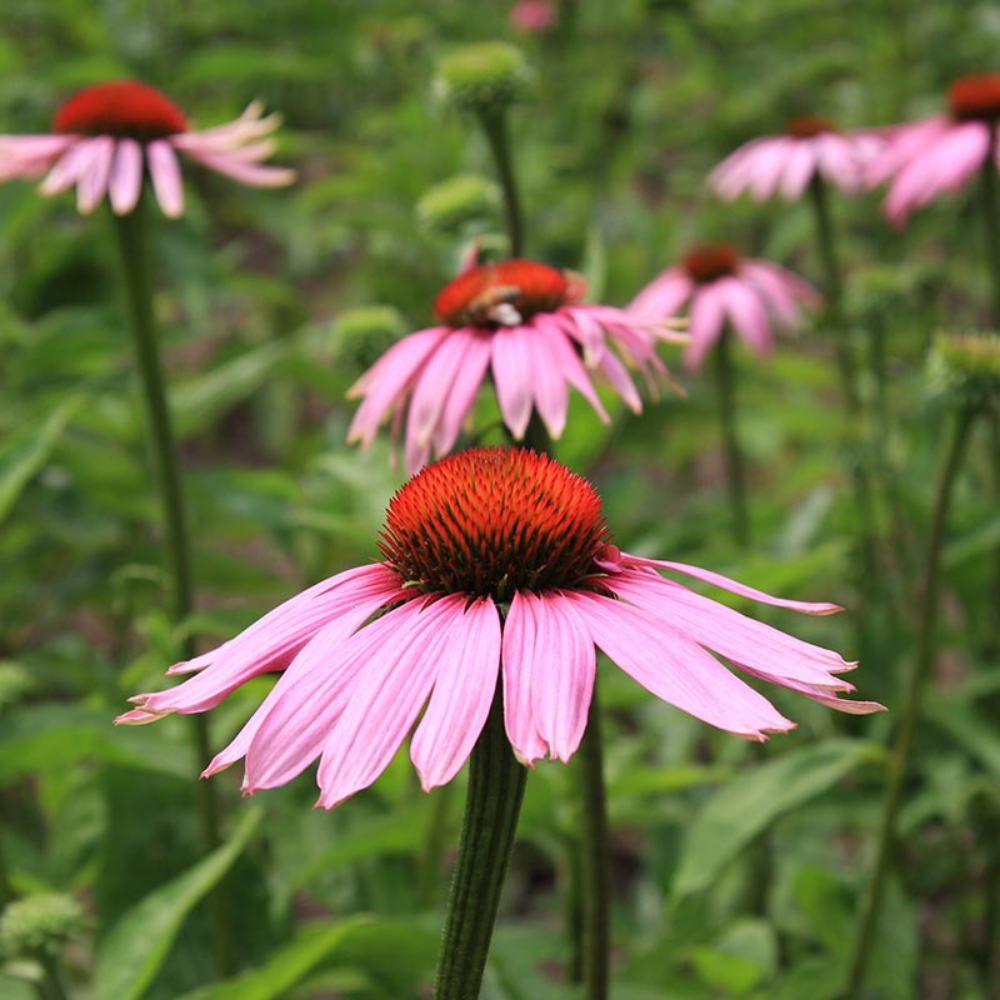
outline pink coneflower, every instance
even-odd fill
[[[839,189],[851,192],[858,190],[864,185],[866,167],[884,146],[884,139],[871,132],[841,133],[831,120],[820,117],[800,117],[790,121],[786,135],[757,138],[741,146],[714,168],[708,177],[708,183],[719,197],[730,201],[745,192],[759,202],[779,195],[789,201],[798,199],[817,175]]]
[[[511,24],[519,30],[534,33],[542,33],[548,31],[554,27],[558,18],[558,12],[552,0],[520,0],[512,5],[509,15]]]
[[[294,171],[261,163],[273,152],[274,142],[266,137],[281,123],[277,115],[262,116],[262,104],[253,101],[238,120],[205,130],[192,131],[183,112],[159,90],[134,80],[102,83],[79,92],[62,105],[54,118],[54,134],[0,136],[0,181],[45,176],[40,188],[44,195],[55,195],[76,186],[79,211],[89,213],[108,195],[113,211],[119,215],[131,214],[139,199],[147,173],[159,204],[168,217],[180,217],[185,206],[178,153],[246,185],[265,187],[287,185],[295,179]]]
[[[898,125],[889,130],[887,148],[871,165],[868,176],[871,185],[890,181],[885,207],[885,213],[894,225],[903,225],[913,209],[922,207],[939,195],[958,191],[976,171],[984,167],[989,156],[1000,166],[1000,156],[991,135],[1000,119],[1000,72],[961,77],[948,90],[948,113],[912,123]]]
[[[699,370],[706,355],[721,335],[727,322],[755,353],[764,356],[772,351],[775,327],[792,329],[800,322],[802,305],[817,305],[820,296],[804,279],[769,261],[741,257],[728,243],[695,248],[686,255],[680,265],[667,269],[640,292],[627,308],[638,317],[659,318],[674,315],[687,306],[690,341],[683,357],[688,370]]]
[[[641,398],[623,360],[639,369],[652,389],[655,377],[668,377],[667,369],[655,354],[657,340],[676,339],[662,322],[642,322],[622,310],[608,306],[577,304],[586,290],[582,279],[536,262],[514,259],[469,268],[440,292],[434,307],[441,324],[413,333],[394,345],[349,391],[349,396],[363,399],[348,431],[348,441],[370,445],[383,421],[391,414],[395,437],[409,404],[405,448],[406,467],[412,474],[429,460],[432,452],[441,457],[453,448],[487,373],[491,372],[504,422],[516,441],[523,439],[534,409],[553,438],[559,438],[566,424],[570,385],[582,394],[605,422],[609,419],[591,379],[598,371],[633,411],[641,412]]]
[[[390,504],[380,544],[382,562],[338,574],[293,598],[214,651],[171,668],[171,674],[200,673],[169,691],[133,697],[138,707],[118,718],[119,723],[145,723],[172,712],[193,713],[209,710],[250,679],[268,671],[285,671],[247,724],[204,772],[208,776],[245,757],[245,793],[285,784],[318,759],[319,806],[332,807],[377,779],[416,724],[409,752],[425,791],[449,781],[468,759],[501,682],[506,730],[516,756],[529,765],[546,756],[566,761],[575,753],[584,731],[595,679],[597,647],[650,692],[713,726],[757,741],[795,725],[706,650],[713,649],[734,667],[840,710],[860,714],[879,710],[877,703],[840,701],[837,694],[855,689],[836,675],[853,667],[834,652],[803,642],[660,576],[659,569],[697,578],[748,598],[817,615],[841,610],[834,605],[779,600],[701,568],[627,555],[611,544],[598,495],[588,482],[544,455],[519,449],[485,448],[458,453],[426,468],[399,490]]]

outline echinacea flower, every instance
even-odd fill
[[[888,219],[897,226],[903,226],[912,210],[922,207],[940,195],[955,193],[979,170],[984,168],[988,157],[992,156],[994,168],[1000,166],[1000,153],[991,137],[1000,119],[1000,72],[961,77],[953,82],[948,91],[948,113],[919,121],[895,126],[888,131],[888,143],[884,151],[870,166],[868,178],[872,186],[889,181],[889,188],[884,207]]]
[[[499,685],[507,735],[517,757],[528,766],[547,756],[566,761],[577,751],[586,723],[595,680],[597,647],[650,692],[713,726],[757,741],[795,726],[707,650],[712,649],[745,674],[791,689],[832,708],[859,714],[881,710],[876,703],[843,701],[837,696],[854,688],[836,675],[854,667],[832,651],[801,641],[659,575],[661,570],[702,580],[751,599],[818,615],[841,610],[834,605],[781,600],[694,566],[630,556],[612,545],[598,495],[589,483],[548,457],[525,450],[493,447],[461,452],[425,468],[398,491],[390,503],[380,544],[382,562],[340,573],[294,597],[215,650],[170,668],[169,674],[198,673],[172,690],[138,695],[118,723],[146,723],[172,712],[195,713],[212,709],[248,680],[269,671],[285,671],[245,726],[206,768],[206,777],[245,758],[244,793],[283,785],[318,760],[319,805],[329,809],[377,779],[415,726],[409,752],[425,791],[449,781],[461,769],[482,730]]]
[[[716,194],[725,200],[731,200],[746,192],[755,200],[763,201],[779,195],[788,201],[799,199],[816,175],[843,191],[854,192],[864,187],[866,167],[882,149],[885,140],[871,131],[841,132],[830,119],[819,117],[800,117],[790,121],[786,135],[759,137],[739,147],[712,170],[706,181]]]
[[[817,305],[821,297],[806,281],[788,270],[766,260],[741,257],[731,245],[719,244],[695,248],[686,255],[681,264],[667,269],[642,290],[627,308],[637,317],[655,318],[675,315],[686,306],[689,317],[688,333],[691,338],[683,357],[688,370],[698,370],[728,322],[739,337],[758,355],[765,356],[772,350],[775,328],[793,329],[801,320],[801,305]]]
[[[406,470],[415,472],[435,454],[441,456],[452,450],[484,380],[491,373],[503,421],[516,441],[523,439],[534,409],[553,438],[560,437],[567,419],[569,387],[575,388],[606,422],[610,419],[593,385],[592,375],[598,371],[632,410],[640,413],[643,404],[625,363],[638,367],[651,389],[655,387],[654,377],[667,377],[667,370],[654,351],[658,340],[676,339],[662,321],[644,322],[615,307],[578,303],[586,288],[581,278],[529,260],[514,259],[471,267],[444,288],[434,304],[440,324],[412,333],[392,347],[349,389],[349,396],[363,399],[348,431],[348,440],[369,446],[383,421],[392,414],[393,436],[397,434],[408,405],[405,451]]]
[[[262,187],[284,186],[295,179],[294,171],[261,163],[273,153],[275,143],[268,137],[280,123],[279,115],[262,116],[262,104],[253,101],[237,120],[205,130],[192,130],[183,112],[160,91],[139,81],[125,80],[98,84],[79,92],[64,103],[55,115],[52,134],[0,136],[0,181],[44,176],[40,191],[53,196],[76,186],[79,211],[89,214],[107,195],[114,213],[129,215],[138,203],[147,174],[163,212],[171,218],[183,215],[184,199],[179,154],[246,185]]]

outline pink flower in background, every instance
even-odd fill
[[[591,379],[598,372],[633,411],[642,411],[640,396],[625,364],[637,367],[653,390],[656,377],[668,378],[667,370],[654,351],[658,341],[678,339],[661,320],[645,323],[624,311],[610,306],[577,304],[586,289],[581,279],[536,262],[514,259],[470,268],[442,290],[434,306],[441,324],[410,334],[388,350],[352,387],[348,396],[363,398],[348,431],[348,440],[368,447],[390,414],[395,437],[408,407],[405,448],[406,469],[412,474],[432,457],[447,454],[454,446],[488,371],[492,376],[502,417],[513,438],[522,440],[535,409],[553,439],[564,431],[571,385],[585,398],[606,423],[609,419]]]
[[[134,724],[154,721],[169,712],[194,713],[212,709],[248,680],[268,671],[285,671],[243,729],[208,765],[206,776],[245,758],[244,793],[285,784],[318,759],[319,805],[329,809],[377,779],[415,726],[409,752],[425,790],[449,782],[464,764],[484,725],[500,682],[506,731],[518,759],[529,765],[546,756],[566,761],[576,752],[585,728],[595,678],[597,647],[655,696],[720,729],[759,741],[795,726],[707,650],[712,649],[744,674],[788,688],[832,708],[857,714],[879,711],[882,705],[838,699],[854,687],[836,675],[854,667],[836,653],[799,640],[661,576],[660,569],[700,580],[755,600],[816,615],[841,610],[834,605],[779,600],[701,568],[626,555],[613,546],[594,487],[546,456],[519,449],[487,448],[458,453],[426,468],[399,490],[389,505],[381,542],[382,562],[338,574],[294,597],[217,649],[169,669],[171,674],[197,673],[176,688],[131,698],[137,707],[115,721]]]
[[[113,211],[120,216],[130,214],[138,202],[147,173],[162,211],[171,218],[183,215],[184,199],[178,153],[246,185],[265,187],[288,185],[295,179],[294,171],[261,163],[275,150],[273,140],[266,138],[281,122],[277,115],[262,117],[262,105],[253,101],[238,120],[206,130],[193,131],[179,108],[158,90],[137,81],[124,80],[99,84],[81,91],[64,103],[55,116],[53,134],[0,136],[0,181],[45,176],[40,188],[44,195],[55,195],[76,186],[79,211],[89,213],[108,195]]]
[[[962,77],[952,84],[948,92],[949,113],[916,122],[894,126],[888,132],[888,146],[871,165],[867,178],[872,186],[888,182],[890,187],[883,208],[893,225],[902,226],[913,209],[922,207],[941,194],[954,194],[978,171],[983,168],[990,152],[990,133],[1000,116],[1000,72]],[[994,167],[1000,166],[1000,150],[993,150]]]
[[[801,321],[801,306],[816,306],[821,297],[804,279],[769,261],[741,257],[731,245],[720,244],[696,248],[687,254],[680,265],[667,269],[642,290],[627,308],[638,317],[654,318],[674,315],[686,308],[689,318],[690,342],[685,352],[684,360],[688,370],[698,370],[728,322],[739,337],[758,355],[765,356],[772,350],[775,328],[794,329]]]
[[[554,3],[549,0],[520,0],[511,7],[509,15],[511,24],[519,30],[527,32],[540,33],[548,31],[554,27],[558,18],[558,13]]]
[[[865,168],[884,147],[884,139],[876,133],[863,131],[841,133],[829,119],[817,117],[804,117],[791,120],[786,135],[757,138],[741,146],[714,168],[708,177],[708,184],[719,197],[729,201],[746,192],[758,202],[779,195],[789,201],[799,199],[816,175],[843,191],[853,192],[861,189],[865,182]]]

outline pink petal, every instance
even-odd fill
[[[540,597],[532,596],[536,633],[535,650],[540,664],[529,673],[531,687],[533,714],[540,738],[548,745],[550,755],[566,763],[578,748],[587,724],[596,673],[596,650],[586,624],[580,617],[574,605],[557,591]]]
[[[415,619],[389,632],[377,655],[370,656],[367,668],[359,674],[348,704],[326,739],[317,776],[321,792],[318,805],[329,809],[373,782],[389,764],[424,707],[435,681],[440,660],[452,637],[458,612],[454,602],[445,600],[424,607]]]
[[[566,596],[576,605],[595,642],[622,669],[659,698],[718,728],[750,738],[764,740],[768,731],[790,731],[795,724],[782,716],[769,701],[740,680],[713,657],[681,633],[637,608],[595,594],[576,592]]]
[[[776,683],[834,710],[853,715],[865,715],[888,710],[885,706],[873,701],[850,700],[841,698],[822,686],[799,683],[771,675],[763,671],[754,670],[736,661],[735,666],[749,674],[765,681]],[[855,690],[852,685],[849,690]]]
[[[722,332],[725,319],[724,298],[718,294],[717,282],[700,287],[694,297],[690,311],[689,333],[692,339],[685,351],[684,362],[688,371],[697,371],[701,367],[708,352],[715,344]]]
[[[94,154],[94,139],[79,139],[59,158],[41,184],[40,191],[44,196],[53,196],[67,190],[74,185],[88,168]]]
[[[228,153],[187,150],[187,156],[214,171],[248,186],[261,187],[275,187],[286,186],[293,183],[297,176],[296,172],[292,169],[246,162],[247,155],[256,158],[266,154],[256,151],[244,151]],[[269,150],[271,146],[261,147]]]
[[[688,299],[694,290],[694,282],[677,268],[671,268],[649,284],[635,297],[628,307],[628,311],[636,315],[646,315],[658,318],[673,317]]]
[[[449,634],[441,653],[434,688],[426,711],[414,735],[411,745],[411,758],[421,778],[422,789],[426,791],[450,781],[466,761],[485,724],[496,691],[500,663],[501,633],[499,613],[491,598],[481,598],[468,605],[465,597],[449,596],[438,603],[450,602],[451,612],[446,628]]]
[[[504,422],[516,440],[522,440],[531,417],[533,398],[532,385],[534,377],[534,370],[530,339],[533,333],[529,328],[517,326],[498,329],[492,337],[492,369],[498,401]]]
[[[175,153],[168,140],[156,140],[147,144],[146,153],[150,175],[157,200],[164,214],[171,218],[177,218],[183,215],[184,205],[183,183],[179,164]]]
[[[504,624],[502,638],[503,694],[505,728],[510,742],[518,759],[529,766],[547,754],[548,746],[539,733],[535,718],[533,700],[533,679],[536,673],[548,669],[549,665],[540,655],[538,629],[534,611],[535,605],[529,595],[516,591]]]
[[[787,152],[779,187],[780,194],[787,201],[794,201],[802,195],[816,171],[817,163],[817,154],[814,140],[800,140],[787,146]]]
[[[715,293],[724,304],[729,316],[732,327],[745,343],[758,355],[765,356],[772,352],[773,338],[767,314],[762,302],[752,287],[733,277],[724,277],[715,282]]]
[[[135,139],[123,138],[118,141],[108,186],[110,199],[113,211],[119,215],[128,215],[135,207],[141,194],[143,178],[143,162],[142,147]]]
[[[79,211],[83,214],[90,214],[103,199],[107,191],[112,162],[115,150],[115,140],[106,136],[100,136],[91,141],[91,156],[85,169],[81,170],[77,191],[78,196],[77,201]]]
[[[491,357],[490,334],[480,333],[468,339],[467,352],[462,363],[461,376],[454,381],[446,395],[445,405],[441,414],[433,440],[435,453],[440,457],[448,453],[454,448],[463,425],[472,409],[480,387],[484,381]]]

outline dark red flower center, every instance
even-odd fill
[[[462,274],[443,289],[435,301],[435,313],[446,324],[453,327],[466,326],[491,328],[518,325],[537,313],[550,312],[581,297],[585,289],[581,279],[543,264],[521,259],[510,260],[478,266]]]
[[[722,277],[735,274],[739,264],[739,254],[730,243],[694,247],[683,259],[683,267],[694,281],[701,283],[707,283]]]
[[[788,123],[786,131],[789,136],[802,139],[811,138],[824,134],[840,132],[838,128],[831,119],[820,116],[801,116],[791,119]]]
[[[65,102],[58,111],[54,120],[54,131],[61,133],[130,137],[142,140],[150,140],[186,131],[188,127],[187,120],[179,108],[157,89],[137,81],[125,80],[99,84],[79,92]]]
[[[550,458],[528,450],[494,447],[472,449],[448,457],[423,469],[396,493],[389,505],[380,547],[386,563],[422,591],[490,596],[499,601],[510,600],[515,590],[543,591],[547,589],[574,586],[601,572],[594,562],[610,539],[602,514],[600,498],[590,483]]]
[[[948,103],[952,116],[958,120],[990,120],[1000,118],[1000,73],[987,73],[961,77],[952,83],[948,92]]]

